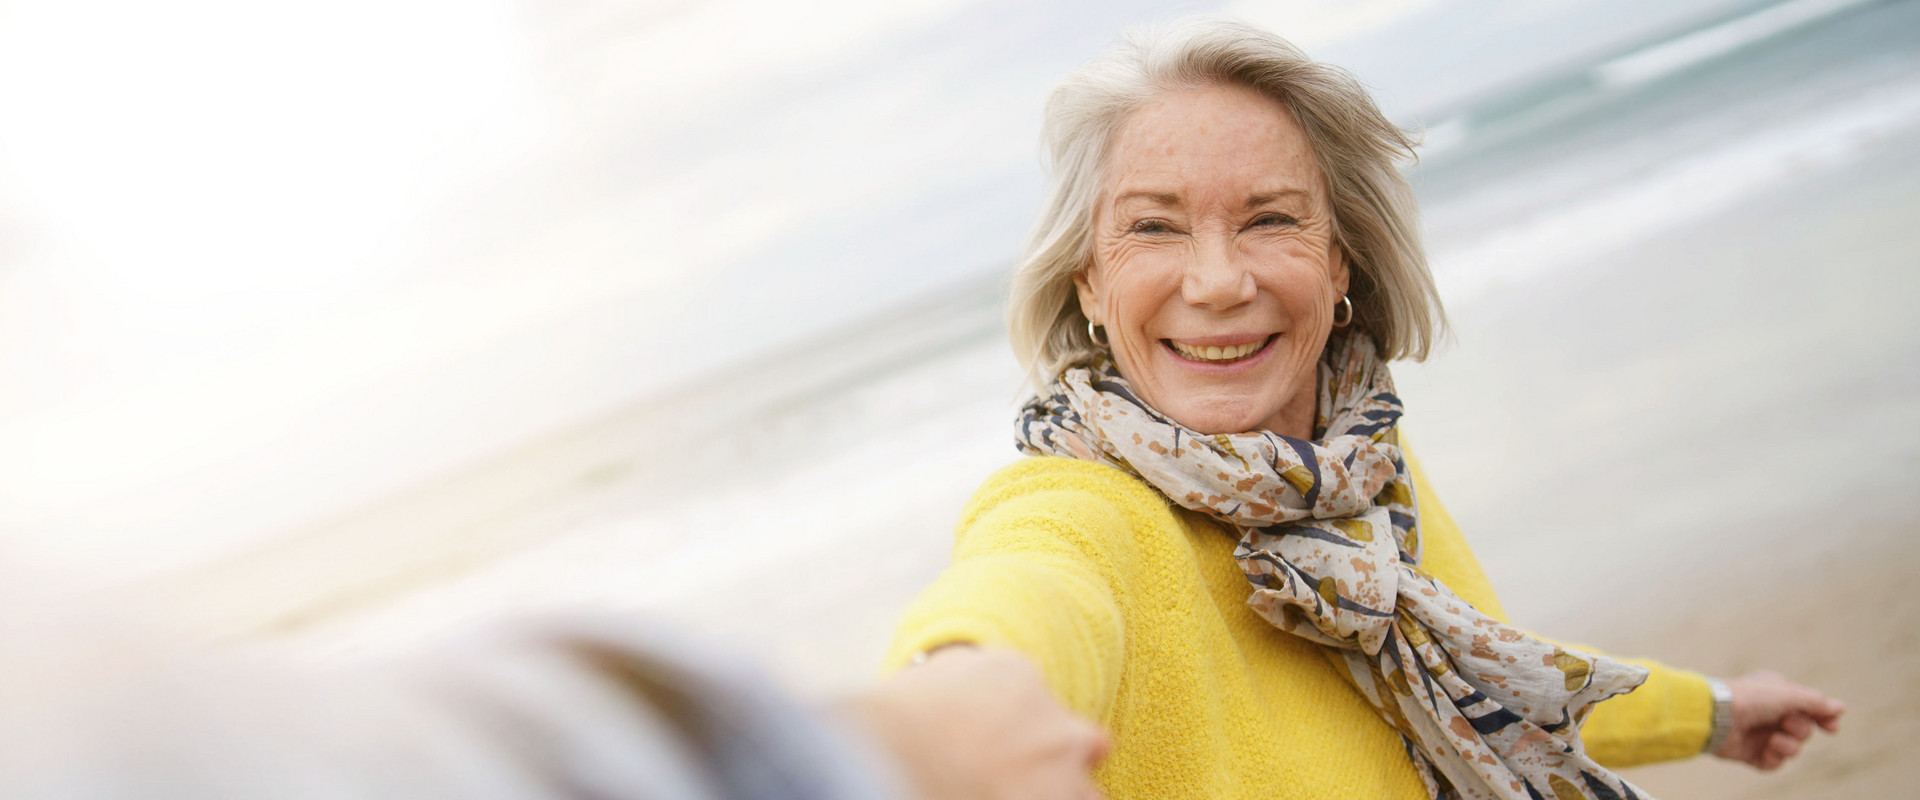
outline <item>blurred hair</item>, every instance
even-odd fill
[[[1243,23],[1217,18],[1193,18],[1164,29],[1135,29],[1120,45],[1070,75],[1049,96],[1041,135],[1050,173],[1047,203],[1013,277],[1008,318],[1011,342],[1030,379],[1039,387],[1095,352],[1072,277],[1092,263],[1091,231],[1108,151],[1116,133],[1134,111],[1164,92],[1222,84],[1247,86],[1287,106],[1305,132],[1327,185],[1334,218],[1335,241],[1349,262],[1353,325],[1371,334],[1383,358],[1424,359],[1446,324],[1420,239],[1417,203],[1396,162],[1414,157],[1415,139],[1385,118],[1362,85],[1344,70],[1316,62],[1281,37]]]

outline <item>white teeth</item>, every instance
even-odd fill
[[[1234,361],[1245,357],[1258,350],[1264,345],[1265,341],[1261,340],[1233,346],[1191,346],[1176,342],[1169,342],[1180,354],[1192,360],[1207,361]]]

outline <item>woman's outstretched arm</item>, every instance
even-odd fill
[[[1715,699],[1707,676],[1644,659],[1620,659],[1649,669],[1649,679],[1634,691],[1596,705],[1581,732],[1588,752],[1600,763],[1616,768],[1688,758],[1705,752],[1714,728]],[[1795,754],[1815,728],[1835,732],[1844,705],[1818,692],[1771,673],[1757,672],[1725,682],[1732,695],[1732,723],[1722,742],[1713,743],[1712,754],[1771,770]],[[1508,618],[1484,572],[1452,519],[1429,486],[1419,464],[1408,456],[1420,503],[1421,527],[1426,540],[1423,565],[1480,610],[1505,622]],[[1576,644],[1581,650],[1599,651]]]
[[[952,565],[906,612],[886,661],[888,671],[900,669],[918,655],[955,642],[1011,648],[1030,658],[1065,705],[1089,719],[1102,722],[1111,710],[1124,660],[1124,620],[1112,586],[1117,562],[1132,558],[1132,524],[1117,507],[1094,492],[1060,484],[1045,470],[1023,469],[1023,463],[995,475],[970,502],[960,521]]]

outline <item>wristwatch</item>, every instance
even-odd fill
[[[1708,677],[1707,681],[1713,700],[1711,725],[1711,732],[1701,752],[1712,754],[1724,744],[1731,732],[1733,723],[1732,706],[1733,698],[1730,689],[1723,681]]]

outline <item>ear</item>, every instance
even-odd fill
[[[1093,284],[1092,265],[1082,267],[1072,275],[1081,310],[1086,317],[1096,325],[1104,325],[1105,316],[1100,295]]]
[[[1338,294],[1344,295],[1348,293],[1350,285],[1350,259],[1344,247],[1336,247],[1329,264],[1331,284]]]

